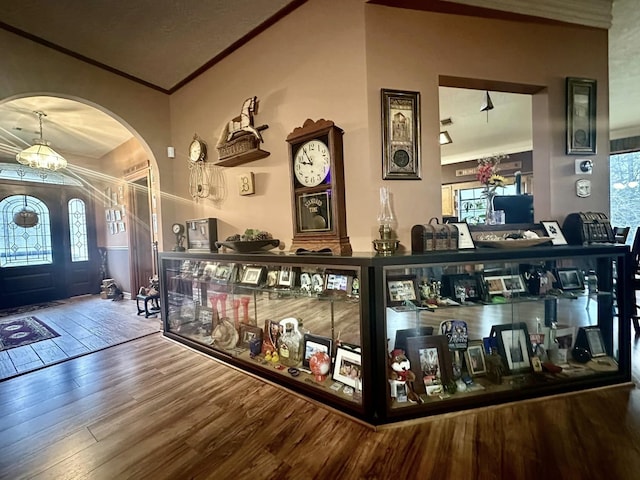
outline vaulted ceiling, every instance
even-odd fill
[[[0,27],[57,49],[163,92],[170,93],[184,85],[239,46],[302,4],[305,0],[209,0],[202,2],[155,0],[133,0],[128,2],[72,0],[0,0]],[[611,0],[546,0],[533,3],[527,0],[430,0],[429,4],[440,9],[452,9],[451,4],[460,3],[541,16],[606,28],[613,12],[610,34],[610,129],[615,132],[631,131],[640,125],[640,58],[637,54],[640,49],[640,13],[635,0],[615,0],[611,11]],[[44,120],[44,135],[59,151],[98,158],[130,138],[131,134],[106,115],[90,107],[62,99],[33,97],[0,103],[0,155],[12,153],[31,143],[39,126],[33,110],[44,110],[48,116]],[[462,101],[469,103],[469,99],[443,94],[441,98],[441,117],[453,116]],[[394,1],[371,1],[377,3],[410,6],[426,3],[416,0]],[[518,98],[504,97],[510,108],[529,108],[530,100],[524,98],[524,104],[516,105]],[[514,132],[512,138],[518,138],[519,134]]]

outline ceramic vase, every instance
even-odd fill
[[[311,355],[309,359],[309,366],[311,371],[314,375],[317,382],[322,382],[326,379],[330,369],[331,360],[327,353],[318,351]]]

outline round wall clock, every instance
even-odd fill
[[[189,146],[189,161],[194,162],[205,161],[207,156],[207,149],[206,145],[196,134],[193,139]]]
[[[289,145],[291,176],[292,211],[294,232],[291,251],[304,250],[317,251],[329,248],[334,255],[350,255],[352,251],[346,231],[346,212],[345,208],[342,130],[331,121],[321,119],[317,121],[307,119],[302,126],[295,129],[286,139]]]

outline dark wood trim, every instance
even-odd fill
[[[308,0],[296,0],[284,7],[271,17],[225,49],[191,74],[168,90],[168,94],[172,94],[205,72],[267,29],[292,12]]]
[[[162,93],[169,94],[169,91],[151,83],[117,69],[80,54],[39,37],[14,27],[3,22],[0,22],[0,28],[32,41],[36,43],[72,57],[78,60],[107,71]]]
[[[550,25],[569,26],[576,28],[593,29],[598,29],[597,27],[593,27],[541,17],[481,7],[460,4],[449,1],[433,0],[369,0],[368,3],[391,7],[458,15],[486,18]]]
[[[440,75],[439,78],[439,86],[446,87],[496,91],[521,94],[528,94],[532,95],[538,93],[546,88],[546,86],[523,84],[484,79],[480,79]]]

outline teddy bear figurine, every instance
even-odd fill
[[[410,370],[410,362],[402,349],[395,349],[389,354],[388,369],[388,379],[391,389],[391,397],[399,401],[399,390],[406,389],[406,399],[412,403],[423,403],[422,399],[416,393],[413,388],[413,383],[416,378],[415,374]]]

